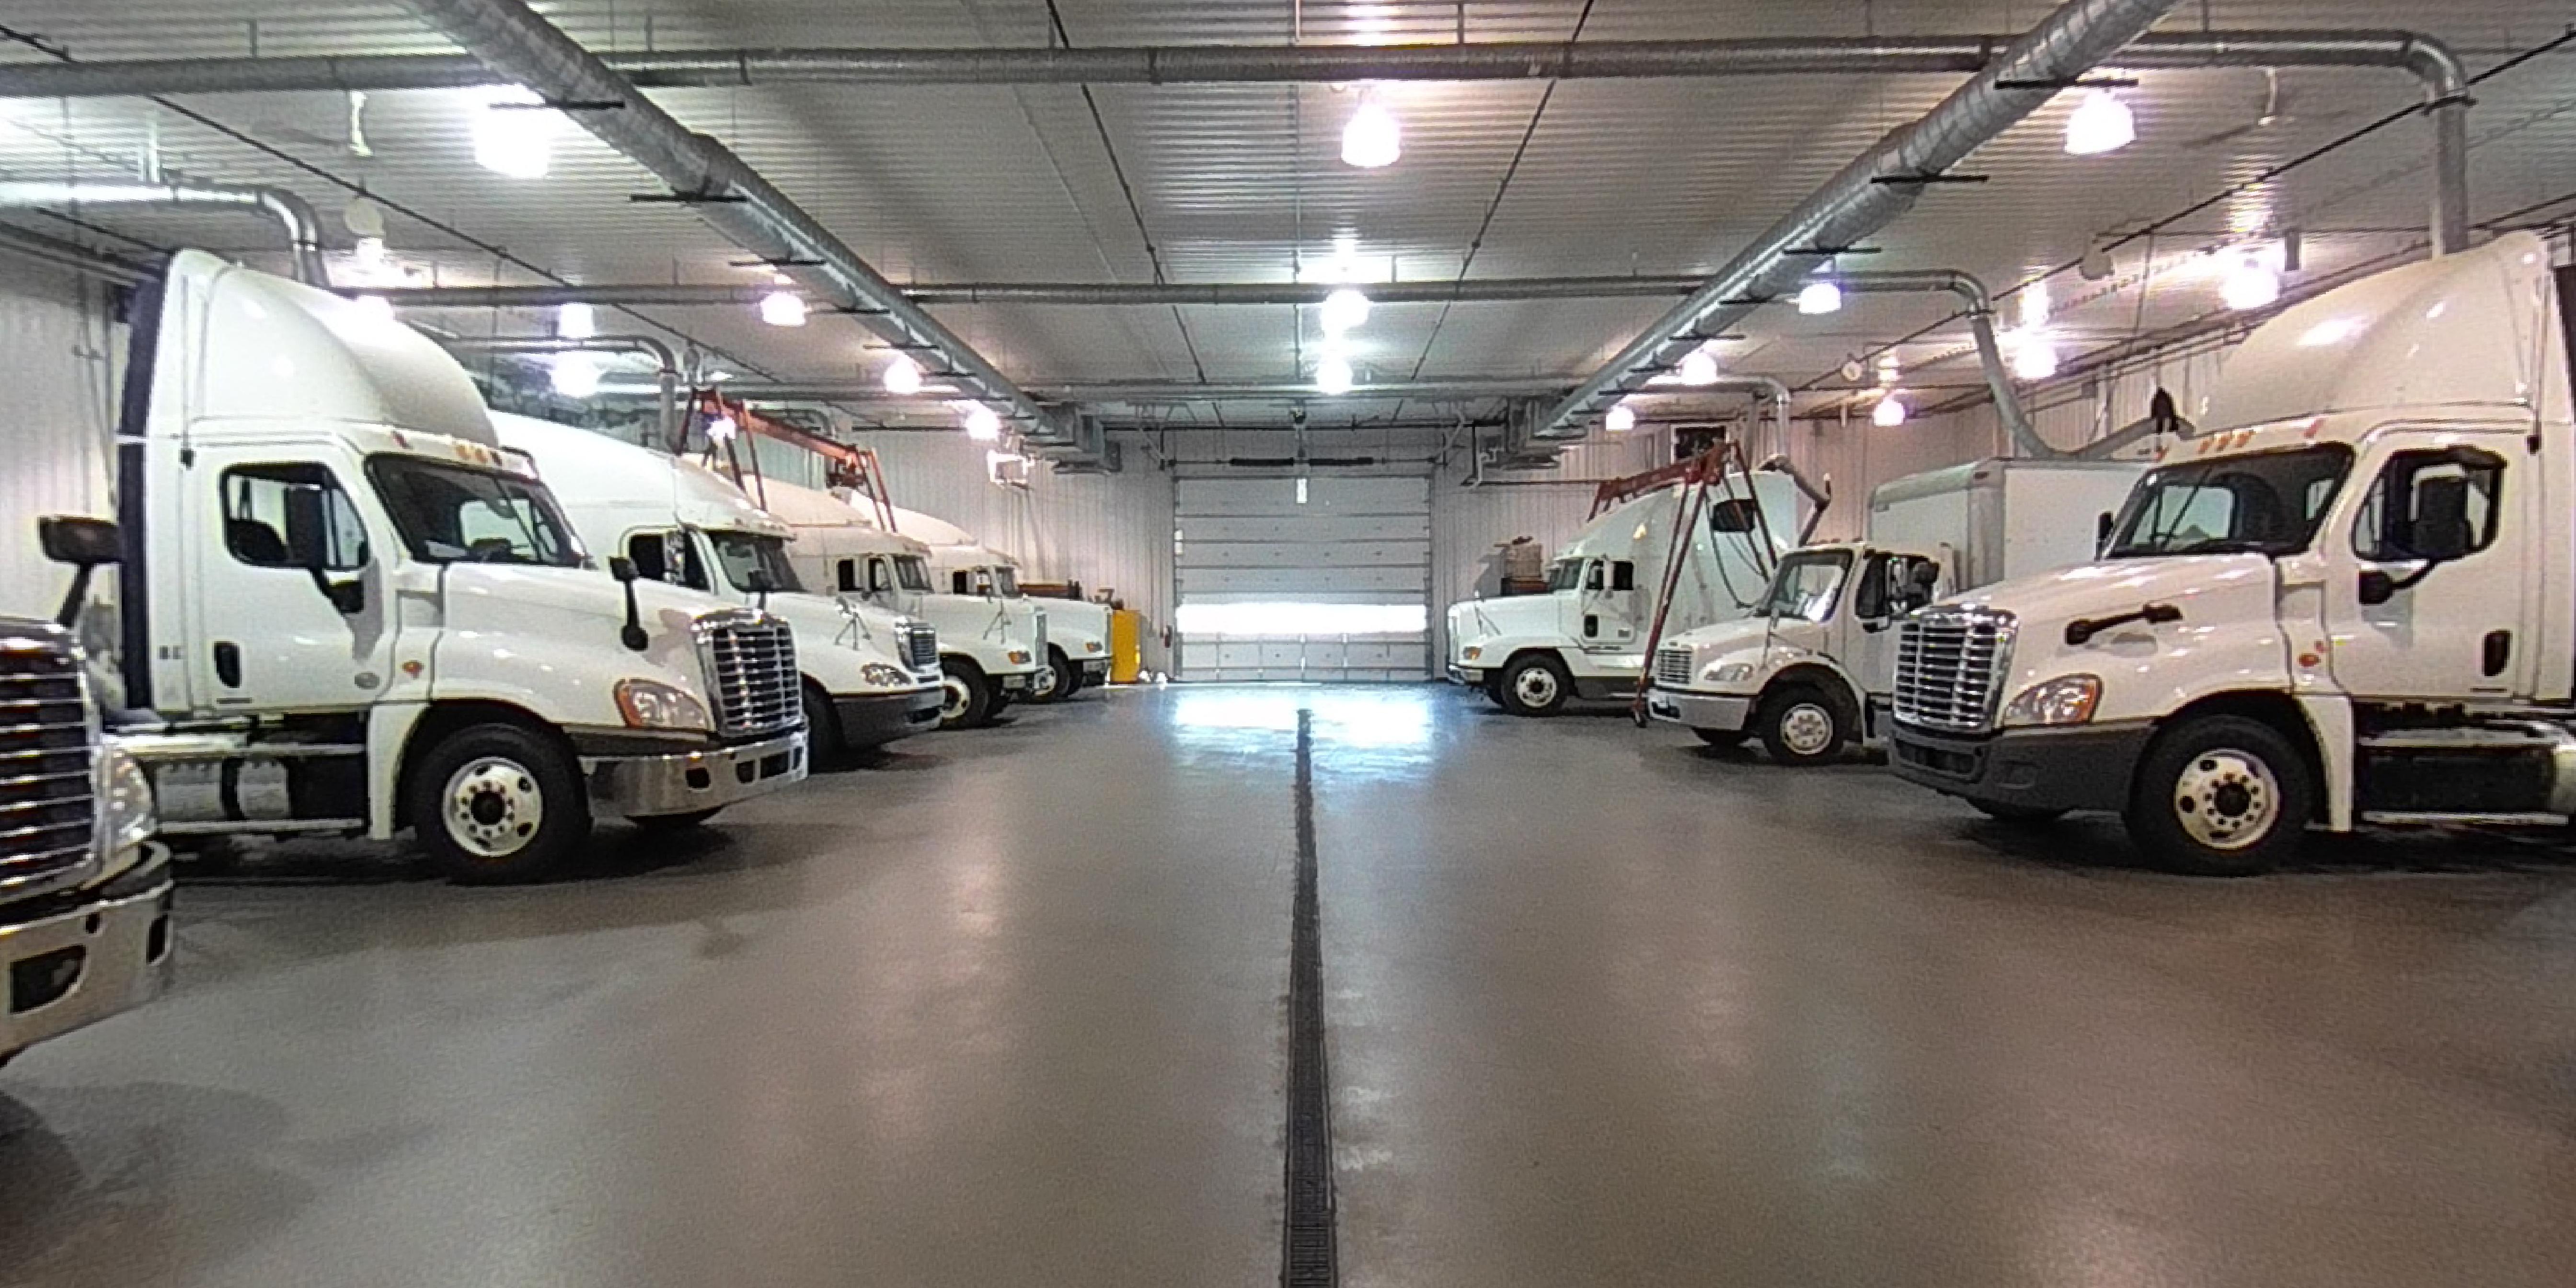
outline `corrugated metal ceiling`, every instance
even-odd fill
[[[1339,131],[1358,94],[1335,86],[1100,87],[1092,93],[1109,146],[1076,87],[780,88],[655,91],[680,120],[721,137],[896,279],[1152,280],[1147,233],[1174,281],[1285,280],[1352,233],[1369,260],[1406,279],[1708,270],[1885,130],[1928,108],[1956,78],[1914,77],[1406,85],[1382,89],[1406,123],[1406,155],[1394,168],[1363,173],[1338,162]],[[585,281],[740,280],[739,255],[683,210],[626,201],[649,186],[638,169],[576,132],[560,144],[549,179],[509,182],[474,166],[466,134],[472,94],[424,91],[373,95],[362,118],[371,156],[349,149],[350,104],[339,94],[195,97],[184,105],[297,159],[293,164],[140,100],[7,103],[0,166],[14,176],[125,175],[148,163],[210,179],[287,184],[335,210],[348,194],[297,164],[358,184],[556,276]],[[2115,156],[2082,160],[2059,151],[2062,100],[1978,155],[1985,186],[1935,190],[1856,267],[1963,267],[2001,285],[2078,256],[2093,237],[2166,215],[2414,99],[2416,87],[2397,72],[2284,70],[2271,125],[2261,71],[2153,72],[2134,93],[2141,141]],[[983,306],[942,310],[960,331],[1024,381],[1289,378],[1313,352],[1317,322],[1289,308],[1093,308]],[[700,1],[540,4],[541,9],[597,50],[755,45],[1034,45],[1051,39],[1044,0]],[[447,47],[398,4],[269,0],[11,0],[5,21],[87,59],[440,51]],[[1587,40],[2018,31],[2050,8],[2036,1],[1519,0],[1463,5],[1468,39],[1565,39],[1582,13]],[[2425,221],[2427,127],[2410,119],[2158,238],[2169,258],[2245,227],[2306,229],[2310,271],[2329,271],[2404,251]],[[1358,335],[1363,376],[1580,374],[1661,310],[1656,300],[1382,307]],[[1462,7],[1452,3],[1243,3],[1238,0],[1057,0],[1065,34],[1078,45],[1454,39]],[[2488,218],[2576,191],[2576,54],[2542,58],[2481,88],[2473,125],[2476,214]],[[2421,26],[2459,46],[2481,69],[2576,22],[2576,3],[2213,0],[2182,5],[2166,28]],[[1944,302],[1870,298],[1828,319],[1766,309],[1727,354],[1733,368],[1834,385],[1842,358],[1946,315]],[[860,330],[829,317],[796,332],[765,328],[740,309],[641,310],[751,369],[794,378],[850,378],[874,368]],[[2215,308],[2213,278],[2183,266],[2116,292],[2061,278],[2061,334],[2080,344],[2173,325]],[[530,272],[432,227],[396,218],[394,250],[444,282],[534,281]],[[143,236],[259,248],[265,229],[118,217],[98,224]],[[526,314],[447,315],[439,323],[476,332],[532,330]],[[1946,333],[1902,350],[1910,367],[1959,349]],[[1956,361],[1919,377],[1927,384],[1966,380]]]

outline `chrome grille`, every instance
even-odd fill
[[[92,854],[97,824],[93,772],[98,743],[80,654],[68,635],[56,629],[13,623],[0,632],[0,891],[14,890],[81,867]]]
[[[924,622],[907,622],[902,629],[903,657],[907,666],[916,671],[936,670],[940,664],[936,629]]]
[[[1687,687],[1692,678],[1693,651],[1688,644],[1673,644],[1659,647],[1654,659],[1652,678],[1655,683]]]
[[[1935,608],[1913,613],[1900,627],[1892,707],[1898,722],[1935,731],[1976,734],[1990,728],[2013,637],[2013,619],[2007,614],[1979,610]]]
[[[1042,608],[1033,612],[1033,659],[1041,663],[1046,662],[1048,643],[1047,616]]]
[[[729,737],[766,735],[795,726],[802,716],[799,672],[790,628],[783,620],[764,614],[745,612],[710,615],[698,621],[699,636],[716,702],[715,717],[720,735]]]

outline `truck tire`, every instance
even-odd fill
[[[672,814],[633,817],[629,821],[642,831],[654,834],[665,834],[694,828],[708,822],[725,807],[717,807]]]
[[[405,789],[408,816],[434,866],[453,881],[469,884],[521,882],[555,874],[575,855],[591,831],[592,819],[582,781],[569,750],[533,731],[513,724],[487,723],[464,727],[446,735],[413,762]]]
[[[2064,809],[2038,807],[1986,801],[1972,801],[1975,807],[1990,818],[1998,822],[2020,826],[2040,826],[2055,822],[2069,812]]]
[[[940,727],[944,729],[974,728],[988,724],[994,711],[993,686],[977,664],[964,657],[942,657],[943,703],[940,712]]]
[[[1515,715],[1540,717],[1558,714],[1571,697],[1573,686],[1570,673],[1560,660],[1549,654],[1530,654],[1514,661],[1506,667],[1501,681],[1496,687],[1497,697],[1505,709]]]
[[[1070,699],[1089,685],[1082,667],[1071,662],[1069,656],[1051,647],[1051,652],[1056,666],[1060,668],[1057,700]]]
[[[1695,727],[1691,731],[1708,747],[1724,750],[1740,747],[1749,735],[1746,731]]]
[[[2150,745],[2135,774],[2124,822],[2147,860],[2168,870],[2198,875],[2239,876],[2270,870],[2296,851],[2315,810],[2316,792],[2306,759],[2292,740],[2267,723],[2239,716],[2218,715],[2193,718],[2162,732]]]
[[[1797,683],[1778,686],[1765,695],[1758,707],[1754,725],[1771,759],[1786,766],[1805,767],[1826,763],[1838,758],[1851,738],[1854,722],[1845,704],[1837,696],[1813,684]]]
[[[809,681],[801,686],[802,709],[806,725],[809,762],[840,757],[847,749],[830,701],[818,686]]]
[[[1031,678],[1026,700],[1037,705],[1051,704],[1069,698],[1079,686],[1079,674],[1059,649],[1050,645],[1046,661]]]

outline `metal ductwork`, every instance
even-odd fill
[[[1973,73],[1987,69],[2013,38],[1996,35],[1669,41],[1521,42],[1391,46],[1220,46],[1059,48],[775,48],[605,54],[594,61],[643,88],[813,84],[883,85],[1312,83]],[[2403,70],[2422,83],[2435,127],[2436,247],[2445,253],[2467,246],[2467,74],[2455,51],[2435,37],[2405,30],[2160,32],[2139,37],[2121,57],[2121,66],[2144,71],[2231,67],[2375,67]],[[469,55],[378,55],[0,65],[0,98],[428,89],[504,84],[508,78]]]
[[[0,180],[0,208],[35,209],[111,206],[218,207],[255,211],[278,223],[285,234],[296,280],[326,288],[330,285],[321,247],[318,218],[311,206],[296,193],[272,187],[181,182],[59,181]]]
[[[1561,395],[1572,383],[1564,378],[1478,377],[1434,377],[1421,380],[1358,385],[1343,395],[1326,395],[1310,381],[1203,383],[1149,380],[1098,382],[1046,386],[1036,391],[1052,399],[1086,403],[1296,402],[1381,399],[1459,400]],[[768,383],[732,381],[723,386],[726,397],[755,401],[801,401],[847,403],[910,403],[933,407],[957,396],[955,390],[927,388],[915,395],[895,395],[871,381]]]
[[[2013,442],[2023,454],[2036,458],[2051,458],[2066,455],[2045,442],[2035,431],[2002,355],[1993,322],[1992,295],[1982,281],[1969,273],[1953,270],[1837,273],[1833,279],[1848,293],[1948,293],[1961,299],[1990,396]]]
[[[137,285],[153,276],[147,268],[102,253],[87,247],[24,229],[0,225],[0,251],[121,286]]]
[[[925,306],[996,304],[1092,306],[1168,305],[1259,306],[1315,305],[1346,284],[1277,282],[1175,283],[999,282],[940,283],[910,283],[900,288],[913,303]],[[542,308],[580,301],[603,306],[752,306],[774,288],[758,284],[640,284],[431,287],[366,289],[400,308]],[[1356,284],[1376,305],[1635,297],[1679,297],[1698,287],[1702,278],[1684,275],[1435,280]]]
[[[545,355],[582,352],[611,353],[642,353],[655,361],[657,394],[657,441],[675,452],[682,440],[681,367],[677,354],[669,345],[653,337],[638,335],[604,335],[581,339],[559,338],[485,338],[434,336],[441,345],[453,351],[505,355]]]
[[[1041,405],[962,339],[922,310],[834,234],[716,139],[689,130],[611,68],[519,0],[405,0],[408,5],[497,76],[528,88],[665,183],[674,195],[736,244],[777,265],[793,279],[855,311],[863,325],[922,362],[932,376],[990,404],[1033,442],[1060,439],[1059,416]]]
[[[1605,409],[1762,304],[1790,291],[1832,252],[1853,246],[1909,209],[1924,186],[2039,107],[2069,82],[2116,53],[2161,17],[2178,0],[2070,0],[1920,119],[1892,133],[1837,174],[1726,264],[1719,272],[1558,404],[1533,431],[1538,439],[1581,439]]]

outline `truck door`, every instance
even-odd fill
[[[1587,564],[1579,605],[1581,614],[1579,638],[1584,647],[1616,650],[1634,646],[1641,633],[1636,563],[1620,559],[1594,559]]]
[[[1932,600],[1938,577],[1937,563],[1922,556],[1872,551],[1857,570],[1848,595],[1851,609],[1838,623],[1837,651],[1848,673],[1872,695],[1884,695],[1892,691],[1896,620]]]
[[[206,481],[186,524],[191,532],[198,631],[190,642],[192,683],[202,703],[212,708],[275,711],[349,710],[367,705],[386,686],[393,653],[394,619],[383,566],[373,558],[365,517],[343,479],[328,465],[311,461],[263,461],[206,451],[190,477]]]
[[[2334,679],[2358,700],[2502,698],[2514,694],[2534,644],[2520,628],[2530,520],[2519,492],[2530,480],[2510,478],[2505,455],[2474,446],[2400,447],[2355,473],[2361,496],[2348,529],[2324,531],[2319,539],[2329,571],[2325,599]]]

